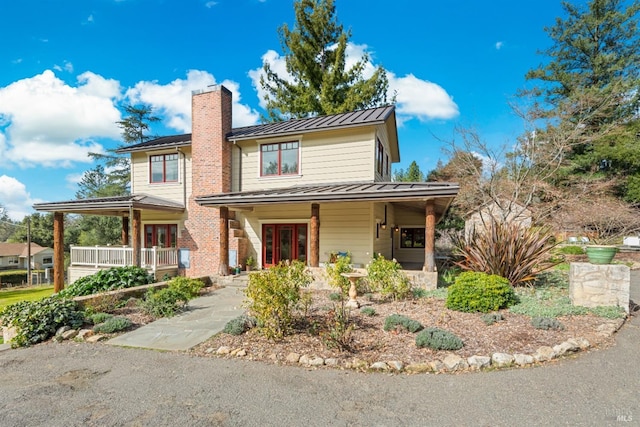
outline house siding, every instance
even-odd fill
[[[418,210],[400,209],[395,209],[395,222],[400,228],[404,227],[411,228],[425,228],[425,216],[424,212]],[[400,237],[399,233],[395,233],[394,238],[394,256],[399,262],[420,263],[424,263],[425,257],[425,252],[424,248],[400,248]]]
[[[188,199],[191,194],[192,182],[192,174],[191,147],[181,148],[183,154],[179,153],[178,170],[178,182],[160,183],[150,183],[149,157],[152,155],[165,154],[176,154],[175,149],[139,153],[135,152],[131,154],[131,163],[132,183],[131,190],[132,194],[147,194],[163,198],[174,201],[178,203],[184,203],[185,198]]]

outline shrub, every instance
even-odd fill
[[[367,279],[372,290],[379,292],[384,296],[393,298],[394,300],[403,299],[411,295],[411,284],[408,278],[402,271],[401,265],[396,260],[387,260],[381,255],[374,257],[367,267]]]
[[[373,307],[367,306],[366,307],[362,307],[360,310],[361,313],[367,316],[374,316],[377,314],[375,309]]]
[[[0,283],[3,284],[20,285],[27,282],[27,271],[18,271],[12,270],[10,271],[0,272]]]
[[[344,297],[342,293],[332,293],[330,294],[329,295],[329,299],[334,302],[338,302],[343,300],[344,298]]]
[[[72,328],[78,328],[83,324],[84,315],[80,307],[75,301],[61,297],[57,294],[37,301],[24,301],[5,307],[0,313],[3,325],[15,327],[17,334],[12,343],[12,347],[26,346],[38,343],[47,339],[54,335],[61,326],[68,326]]]
[[[154,289],[148,290],[140,304],[140,305],[144,312],[156,318],[167,317],[172,317],[184,309],[188,301],[183,294],[169,287],[160,290]]]
[[[516,223],[496,220],[492,218],[487,225],[480,230],[473,230],[466,240],[461,235],[454,239],[456,255],[462,258],[455,263],[464,270],[483,272],[504,277],[513,285],[524,284],[534,279],[536,272],[552,267],[552,263],[543,264],[547,259],[550,252],[556,245],[554,237],[551,231],[545,228],[525,228]]]
[[[453,268],[448,268],[442,271],[442,273],[438,275],[438,282],[437,287],[441,288],[442,287],[446,288],[455,282],[455,278],[461,273],[461,269],[457,267],[451,267]]]
[[[92,324],[97,325],[104,322],[109,319],[115,317],[111,314],[102,312],[99,312],[86,316],[88,321],[90,321]]]
[[[110,317],[102,323],[98,324],[93,327],[93,331],[99,333],[113,333],[121,331],[126,329],[130,327],[132,323],[128,318],[122,317]]]
[[[326,319],[327,323],[327,332],[322,335],[323,341],[327,348],[336,348],[342,350],[349,350],[352,340],[351,334],[353,327],[350,323],[350,310],[344,306],[346,302],[342,301],[338,304],[336,304],[330,312]]]
[[[489,326],[499,321],[505,320],[502,314],[498,313],[486,313],[481,316],[481,320],[488,326]]]
[[[392,314],[386,318],[384,324],[383,328],[385,331],[396,330],[401,328],[410,332],[414,333],[423,329],[423,325],[419,322],[402,315],[396,314]]]
[[[567,245],[569,246],[564,246],[558,247],[557,251],[562,254],[577,255],[581,255],[585,253],[583,247],[574,245]]]
[[[457,350],[463,347],[463,341],[451,332],[437,328],[427,328],[417,334],[415,342],[418,348],[430,348],[434,350]]]
[[[496,275],[490,275],[480,272],[464,272],[457,277],[455,283],[448,288],[448,292],[446,303],[447,308],[458,311],[467,312],[487,312],[509,307],[517,302],[517,298],[513,289],[510,285],[507,279]]]
[[[564,330],[564,325],[555,318],[539,317],[534,317],[531,322],[532,326],[537,329],[550,330]]]
[[[243,314],[227,322],[224,327],[222,331],[224,333],[237,336],[256,326],[256,322],[255,318]]]
[[[348,252],[345,256],[336,256],[335,263],[326,265],[325,270],[329,283],[333,287],[341,289],[343,294],[347,295],[351,284],[348,278],[341,275],[343,273],[349,273],[355,271],[351,265],[351,256]]]
[[[204,287],[204,283],[198,279],[191,279],[186,277],[178,276],[171,279],[168,283],[168,287],[172,289],[183,296],[185,301],[187,301],[199,296],[200,290]]]
[[[126,267],[116,267],[100,271],[92,275],[83,277],[77,280],[59,293],[60,295],[69,297],[89,295],[113,290],[133,287],[152,283],[156,280],[144,269],[136,266],[130,266]]]
[[[294,319],[294,311],[301,298],[301,288],[308,286],[312,282],[312,277],[306,269],[304,263],[297,261],[289,263],[281,263],[268,269],[250,275],[247,287],[244,291],[248,300],[246,304],[251,314],[255,316],[262,332],[267,338],[278,339],[286,335],[292,327]]]

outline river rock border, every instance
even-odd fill
[[[401,373],[413,374],[422,373],[448,373],[532,366],[570,355],[591,348],[591,343],[585,338],[576,336],[554,346],[543,346],[539,348],[532,354],[522,354],[494,353],[490,355],[474,355],[466,358],[453,353],[446,354],[443,358],[421,363],[406,364],[400,360],[378,361],[372,363],[356,358],[350,360],[331,358],[324,358],[310,354],[289,353],[283,358],[275,354],[268,355],[268,359],[274,362],[292,365],[298,365],[309,368],[329,367],[374,372]],[[224,345],[218,348],[208,348],[205,353],[227,358],[234,357],[249,359],[253,359],[246,348],[232,348]],[[624,323],[624,318],[603,323],[596,331],[603,337],[611,337]]]

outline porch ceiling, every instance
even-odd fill
[[[256,206],[289,203],[316,203],[371,201],[399,203],[415,209],[423,209],[428,200],[435,200],[436,213],[444,213],[459,191],[459,185],[455,183],[429,182],[412,183],[408,182],[369,182],[367,183],[353,183],[297,186],[279,189],[216,194],[196,197],[196,202],[202,206],[244,209]]]
[[[144,194],[136,194],[134,195],[120,196],[97,198],[84,199],[56,202],[37,203],[32,206],[37,211],[96,215],[115,216],[129,216],[131,209],[138,210],[148,210],[179,213],[184,211],[184,205],[169,200]]]

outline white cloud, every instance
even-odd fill
[[[193,90],[205,89],[210,86],[217,84],[214,76],[208,72],[197,70],[189,70],[186,79],[177,79],[165,85],[160,84],[156,81],[149,82],[145,81],[138,82],[135,86],[127,91],[126,95],[132,103],[141,102],[150,105],[157,114],[165,116],[168,126],[179,131],[187,133],[191,131],[191,94]],[[259,114],[246,105],[240,104],[241,96],[238,83],[226,79],[223,83],[233,94],[232,112],[233,116],[233,126],[237,127],[255,124],[259,118]]]
[[[411,74],[400,77],[388,69],[387,74],[389,81],[389,99],[395,93],[397,94],[396,105],[400,122],[414,118],[421,120],[438,119],[450,119],[456,117],[459,113],[458,107],[446,90],[437,84],[429,81],[420,79]],[[285,59],[273,50],[268,50],[262,57],[263,64],[268,63],[273,71],[281,77],[291,81],[291,77],[286,70]],[[347,69],[353,66],[365,54],[369,54],[367,45],[359,45],[351,43],[347,44],[345,65]],[[259,98],[261,107],[265,108],[266,104],[264,100],[265,93],[260,84],[260,78],[264,73],[261,67],[248,72]],[[371,77],[378,66],[369,59],[364,65],[363,76],[367,78]]]
[[[0,205],[5,208],[8,216],[13,220],[21,220],[27,215],[33,212],[32,205],[42,201],[38,199],[32,199],[30,193],[28,193],[24,184],[12,177],[5,175],[0,175]]]
[[[54,67],[53,68],[58,71],[66,71],[70,73],[72,73],[74,69],[72,63],[68,61],[64,60],[62,66],[58,65],[54,65]]]
[[[211,8],[219,3],[215,1],[209,1],[205,3],[205,7],[210,8]]]
[[[56,77],[53,71],[47,70],[41,74],[15,82],[0,89],[0,162],[11,162],[25,168],[38,165],[51,166],[68,166],[74,162],[89,162],[88,152],[102,152],[104,148],[92,138],[118,138],[120,131],[115,122],[122,118],[114,103],[121,96],[119,83],[91,73],[84,73],[79,76],[77,86],[71,86]]]
[[[495,48],[496,50],[500,50],[504,45],[504,42],[500,41],[499,41],[495,43]]]

